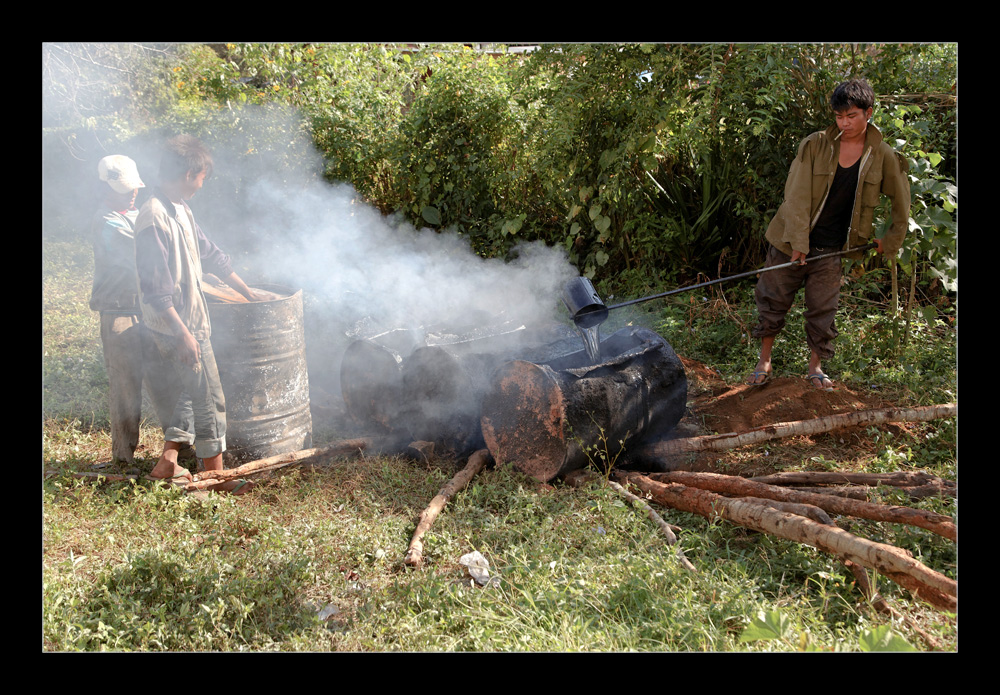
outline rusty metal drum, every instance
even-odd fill
[[[209,301],[213,346],[226,400],[227,414],[227,465],[305,449],[312,446],[312,425],[301,291],[275,285],[260,285],[259,288],[275,294],[277,299],[245,303],[224,303]]]

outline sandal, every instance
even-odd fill
[[[175,475],[169,478],[160,478],[149,475],[148,479],[156,482],[160,482],[177,486],[185,489],[189,483],[193,482],[193,479],[189,472],[183,472]]]
[[[770,371],[753,371],[744,383],[749,386],[758,387],[767,384],[770,376]],[[765,377],[761,382],[756,380],[761,376]]]
[[[242,495],[247,493],[255,487],[256,483],[243,479],[239,479],[237,484],[229,493],[233,495]]]
[[[232,479],[228,480],[220,481],[218,485],[212,486],[210,490],[218,492],[225,492],[236,496],[240,496],[248,493],[256,486],[255,482],[244,479]],[[224,485],[235,482],[237,484],[230,489],[226,489]]]
[[[833,382],[828,375],[821,372],[815,373],[807,376],[807,380],[811,382],[814,389],[829,392],[834,390]],[[824,381],[828,381],[831,386],[824,386]]]

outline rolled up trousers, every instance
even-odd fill
[[[197,370],[176,359],[174,337],[155,334],[157,345],[165,358],[170,361],[173,371],[176,398],[172,416],[164,428],[165,441],[190,444],[194,446],[198,458],[210,458],[225,451],[227,422],[225,397],[210,339],[199,339],[201,357]]]
[[[813,248],[803,265],[769,271],[760,275],[755,291],[755,297],[758,313],[758,322],[752,333],[758,339],[777,335],[784,328],[786,316],[799,289],[804,287],[804,298],[806,309],[804,314],[807,345],[823,359],[830,359],[834,354],[834,341],[838,334],[835,324],[842,278],[842,260],[839,256],[810,261],[811,256],[841,250],[838,248]],[[769,249],[765,267],[789,263],[792,258],[771,245]]]

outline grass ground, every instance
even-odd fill
[[[451,501],[425,538],[425,567],[415,572],[401,562],[420,512],[455,471],[453,461],[419,464],[395,456],[345,460],[311,471],[290,468],[239,499],[215,494],[203,500],[141,482],[95,484],[69,475],[109,457],[104,373],[95,315],[88,308],[90,251],[75,242],[44,242],[43,247],[43,366],[42,481],[42,649],[46,651],[295,651],[411,652],[825,651],[930,649],[919,628],[943,650],[957,650],[957,618],[929,608],[881,577],[875,583],[906,620],[893,619],[867,606],[842,563],[809,547],[665,509],[668,521],[681,527],[680,543],[698,573],[684,571],[646,516],[605,486],[544,485],[506,469],[486,470]],[[847,331],[870,331],[870,341],[846,341],[838,373],[858,374],[904,404],[955,400],[954,330],[945,317],[921,328],[902,356],[887,353],[876,311],[849,313]],[[733,380],[749,367],[753,346],[737,334],[750,309],[738,298],[662,307],[655,316],[678,336],[673,345],[681,355],[709,361]],[[942,422],[885,439],[851,467],[876,471],[921,468],[951,479],[957,475],[955,422]],[[931,568],[958,578],[955,545],[919,529],[853,521],[855,532],[907,548]],[[457,560],[474,549],[483,554],[500,582],[485,588],[474,587]],[[137,467],[148,472],[158,455],[159,433],[149,424],[144,426]],[[953,504],[929,499],[921,504],[955,515]],[[737,467],[754,451],[739,451],[722,457]],[[809,451],[790,456],[805,465]]]

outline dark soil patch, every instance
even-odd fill
[[[764,386],[730,385],[725,383],[717,373],[700,363],[682,358],[689,381],[689,403],[694,417],[701,419],[705,433],[743,432],[764,425],[810,419],[860,410],[892,407],[878,396],[854,391],[839,383],[833,392],[817,391],[805,378],[785,377],[773,377]]]
[[[878,395],[853,390],[838,382],[833,392],[818,391],[803,377],[772,377],[765,386],[756,387],[743,384],[727,384],[716,371],[699,362],[681,357],[689,383],[689,411],[678,427],[680,436],[694,436],[718,433],[741,433],[766,425],[812,419],[862,410],[885,408],[893,406]],[[844,460],[871,454],[871,442],[864,427],[853,427],[822,434],[775,440],[768,445],[766,458],[744,449],[731,452],[710,452],[688,457],[682,467],[693,470],[726,470],[718,472],[763,474],[792,465],[808,470],[811,459]],[[897,425],[881,425],[888,430],[901,430]]]

